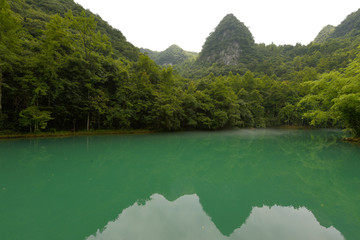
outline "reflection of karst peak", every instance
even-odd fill
[[[265,206],[252,208],[250,215],[242,226],[234,230],[232,234],[227,237],[222,234],[203,210],[197,195],[187,195],[180,197],[174,201],[168,201],[162,195],[154,194],[143,206],[136,203],[122,212],[115,221],[108,222],[103,231],[98,230],[95,235],[88,237],[88,240],[105,239],[109,240],[116,239],[206,239],[299,239],[309,239],[307,240],[323,239],[343,240],[342,235],[334,227],[328,228],[322,227],[311,212],[305,208],[282,207],[278,206],[269,207]]]
[[[39,139],[30,144],[21,139],[22,147],[14,146],[12,159],[18,159],[19,165],[12,161],[19,176],[26,176],[4,184],[5,189],[0,194],[11,194],[12,190],[16,196],[25,196],[19,205],[16,201],[1,205],[0,210],[5,221],[3,231],[10,231],[10,226],[19,226],[24,234],[32,239],[39,234],[36,228],[30,228],[31,224],[23,220],[38,216],[34,223],[49,230],[43,239],[51,239],[50,234],[62,226],[63,235],[55,239],[80,239],[104,228],[110,220],[116,219],[118,215],[127,212],[135,203],[140,208],[146,208],[151,202],[150,197],[157,193],[165,197],[162,203],[178,203],[186,195],[195,196],[202,214],[215,226],[221,236],[232,236],[248,219],[255,207],[260,208],[264,206],[292,206],[296,209],[303,207],[311,211],[321,226],[328,228],[332,226],[340,231],[347,240],[358,240],[360,223],[359,216],[359,190],[360,180],[358,171],[360,164],[357,157],[360,153],[360,148],[336,141],[340,133],[328,131],[310,131],[262,130],[249,130],[212,132],[195,132],[130,136],[108,136],[65,138],[55,139],[51,141]],[[39,152],[47,162],[40,161],[33,157]],[[4,146],[0,152],[5,153],[9,148]],[[29,181],[29,172],[34,173]]]
[[[253,207],[272,206],[277,205],[284,206],[305,207],[311,211],[322,226],[328,227],[333,226],[341,231],[347,239],[357,239],[359,222],[352,213],[359,206],[350,204],[356,203],[356,196],[351,194],[356,184],[350,185],[339,172],[348,172],[352,176],[357,176],[357,172],[349,172],[352,160],[353,156],[344,149],[332,147],[336,144],[336,138],[332,137],[332,132],[318,132],[314,135],[310,132],[303,131],[269,130],[249,130],[193,134],[195,133],[183,133],[175,135],[161,135],[151,139],[155,142],[161,137],[166,139],[157,150],[145,140],[151,136],[145,136],[133,139],[140,151],[130,151],[126,143],[121,145],[122,154],[126,157],[121,168],[114,165],[111,169],[122,169],[113,173],[115,179],[124,176],[128,177],[114,186],[113,192],[121,188],[122,196],[126,196],[126,201],[118,199],[123,203],[122,208],[125,209],[130,206],[138,199],[148,199],[154,193],[162,194],[168,200],[175,201],[183,195],[196,193],[204,211],[210,218],[222,235],[229,236],[247,220]],[[111,149],[120,147],[108,145],[103,147]],[[113,215],[109,219],[113,219],[120,211]],[[135,167],[132,159],[137,159]],[[131,171],[133,175],[126,174]],[[338,159],[342,159],[340,165]]]

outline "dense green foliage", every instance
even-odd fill
[[[18,17],[10,10],[8,3],[4,0],[0,0],[0,62],[0,128],[4,123],[5,119],[5,115],[3,113],[3,87],[9,86],[5,81],[7,72],[11,71],[14,64],[17,60],[17,56],[16,52],[19,45],[20,29],[20,25]]]
[[[249,30],[231,14],[226,16],[213,33],[209,36],[199,57],[192,56],[175,45],[160,53],[148,52],[149,56],[142,54],[124,38],[121,32],[112,28],[98,16],[92,14],[70,0],[58,1],[10,1],[0,0],[0,125],[1,129],[19,131],[102,129],[145,129],[168,130],[195,129],[218,129],[230,127],[261,127],[282,125],[347,127],[359,135],[359,52],[360,37],[348,30],[349,34],[340,38],[330,38],[321,43],[312,43],[308,45],[283,46],[255,44]],[[156,56],[159,64],[177,64],[173,66],[161,67],[149,58]],[[352,13],[349,19],[356,19]]]
[[[48,0],[44,1],[30,0],[9,0],[9,2],[13,11],[22,17],[22,24],[24,27],[33,37],[38,38],[42,35],[44,30],[46,29],[46,25],[54,14],[58,14],[63,17],[70,9],[74,15],[80,15],[84,10],[87,16],[92,15],[97,23],[96,30],[101,32],[109,36],[109,39],[112,44],[114,53],[113,57],[124,57],[132,60],[136,60],[138,56],[139,50],[130,43],[126,41],[126,39],[121,32],[113,28],[99,16],[93,14],[72,0]]]
[[[355,136],[360,137],[360,54],[356,59],[349,64],[347,68],[340,71],[333,71],[329,73],[325,73],[320,76],[318,80],[306,82],[305,84],[309,87],[309,93],[297,104],[304,112],[304,117],[311,120],[310,125],[325,127],[338,125],[341,126],[345,125],[350,128],[353,132]]]

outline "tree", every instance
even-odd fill
[[[40,111],[38,107],[36,106],[31,106],[20,112],[19,117],[20,115],[20,124],[23,126],[29,126],[30,130],[30,133],[33,129],[35,133],[41,129],[45,129],[49,120],[53,119],[51,116],[51,112],[47,111]]]
[[[344,121],[346,126],[352,131],[355,136],[356,137],[360,137],[360,93],[356,93],[358,94],[350,94],[342,95],[338,98],[334,99],[334,104],[332,108],[334,111],[339,113],[339,117]]]
[[[294,105],[288,103],[280,110],[279,115],[280,120],[286,124],[286,125],[290,125],[295,123],[296,119],[298,118],[296,108]]]
[[[86,129],[89,130],[92,118],[105,113],[106,107],[107,97],[103,91],[98,89],[106,80],[103,67],[103,63],[107,61],[105,57],[111,55],[112,48],[108,37],[96,31],[97,23],[93,15],[89,16],[83,11],[80,16],[74,16],[70,10],[65,15],[65,19],[59,19],[56,16],[48,26],[50,36],[60,40],[59,43],[54,44],[55,48],[66,54],[65,61],[62,71],[62,75],[68,81],[67,85],[71,86],[73,81],[77,84],[73,88],[79,97],[77,103],[72,106],[79,108],[79,111],[86,114]],[[67,74],[70,70],[71,74]],[[57,31],[52,31],[53,28]],[[50,41],[51,45],[54,42]]]
[[[20,44],[19,39],[19,30],[21,29],[20,22],[18,18],[11,10],[9,5],[6,0],[0,0],[0,119],[2,118],[2,114],[3,110],[2,105],[2,96],[3,86],[5,86],[4,72],[11,69],[12,65],[17,58],[16,51]]]
[[[70,28],[74,31],[72,37],[74,41],[75,51],[80,54],[80,56],[84,61],[83,67],[87,68],[83,70],[86,74],[83,84],[87,93],[87,99],[86,103],[87,114],[86,129],[90,130],[90,119],[92,110],[95,109],[99,110],[99,101],[102,102],[106,101],[101,91],[96,90],[96,85],[100,83],[104,79],[99,76],[101,67],[99,63],[102,56],[110,54],[111,50],[111,45],[107,37],[96,31],[97,22],[95,21],[94,16],[87,16],[84,10],[80,16],[73,16],[71,11],[65,15],[71,21]]]

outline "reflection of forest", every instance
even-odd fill
[[[62,225],[64,238],[82,238],[91,234],[105,226],[111,220],[115,220],[119,213],[136,202],[143,204],[155,193],[159,193],[171,202],[186,194],[197,194],[204,210],[222,234],[228,236],[245,222],[253,207],[272,206],[276,205],[281,206],[305,207],[313,213],[321,225],[325,227],[333,226],[341,232],[346,239],[357,239],[360,233],[360,207],[358,203],[360,199],[360,178],[358,174],[360,167],[360,147],[337,141],[339,133],[332,131],[241,130],[233,131],[127,136],[84,137],[47,140],[35,140],[37,144],[30,144],[25,150],[27,157],[19,158],[15,152],[13,157],[22,164],[16,174],[25,174],[30,169],[42,172],[38,175],[33,175],[31,183],[24,180],[21,194],[31,202],[31,209],[15,208],[8,223],[25,213],[41,216],[45,203],[50,209],[50,214],[58,216],[50,221],[43,221],[44,226],[56,230],[56,226]],[[31,157],[34,153],[43,155],[41,160],[24,163],[26,159],[40,159]],[[49,178],[54,174],[53,181],[43,183],[44,177]],[[87,224],[78,225],[79,221]]]

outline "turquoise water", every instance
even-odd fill
[[[331,130],[276,130],[263,129],[210,132],[194,132],[163,134],[108,136],[7,140],[0,140],[0,239],[207,239],[359,239],[360,232],[360,146],[340,141],[343,132]]]

